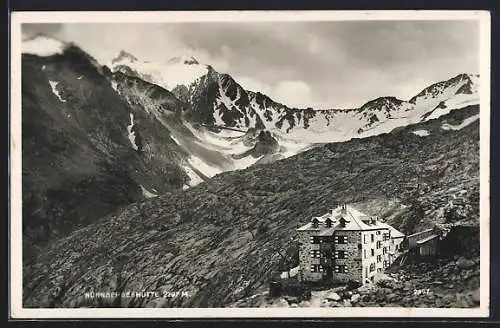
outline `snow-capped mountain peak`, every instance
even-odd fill
[[[466,93],[468,94],[473,93],[471,89],[474,84],[478,84],[479,80],[478,76],[474,77],[476,75],[463,73],[447,80],[435,83],[424,89],[419,93],[415,96],[410,99],[409,103],[415,104],[419,102],[419,100],[439,97],[442,94],[446,92],[449,93],[451,92],[450,96],[454,94],[462,93]]]
[[[113,58],[111,62],[112,64],[117,63],[122,61],[126,61],[135,62],[139,60],[133,55],[123,50],[121,50],[118,55],[114,58]]]
[[[119,71],[128,75],[138,77],[146,81],[162,87],[168,90],[172,90],[179,85],[189,86],[197,79],[207,73],[208,69],[207,65],[201,65],[193,56],[181,56],[175,57],[163,63],[158,62],[143,61],[123,51],[111,62],[110,67],[114,72]]]
[[[28,54],[32,54],[44,57],[50,56],[63,53],[64,51],[70,44],[52,37],[40,33],[32,37],[22,40],[22,53]]]

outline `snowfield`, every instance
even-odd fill
[[[480,115],[478,114],[473,116],[472,116],[464,120],[463,121],[461,124],[457,125],[453,125],[446,123],[445,123],[440,127],[444,130],[455,130],[453,131],[459,130],[469,125],[475,121],[479,119]]]
[[[183,85],[188,86],[194,82],[197,79],[207,73],[207,66],[199,64],[185,64],[186,58],[176,58],[165,63],[156,63],[141,61],[128,57],[124,57],[119,60],[108,64],[115,71],[119,65],[124,65],[139,73],[140,77],[147,81],[158,85],[170,91],[178,85]]]

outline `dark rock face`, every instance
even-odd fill
[[[479,257],[480,244],[479,235],[479,226],[454,226],[447,234],[445,239],[440,242],[440,252],[441,256],[449,258],[453,258],[457,256],[475,256]],[[468,266],[465,263],[464,266]]]
[[[154,109],[160,109],[160,111],[166,111],[175,113],[177,118],[180,118],[183,111],[187,108],[187,104],[181,101],[171,92],[157,85],[145,81],[136,77],[127,75],[120,72],[115,72],[113,76],[113,80],[117,85],[118,93],[131,105],[141,104],[143,108],[144,106],[146,111],[150,111]]]
[[[177,151],[167,129],[146,115],[144,109],[132,106],[111,87],[109,71],[97,65],[93,59],[78,48],[71,45],[63,54],[43,58],[31,55],[22,55],[22,123],[23,159],[23,229],[24,255],[26,260],[39,251],[38,247],[53,239],[86,225],[119,208],[144,198],[141,185],[153,194],[181,188],[187,177],[177,164],[183,154]],[[150,98],[158,101],[169,110],[178,110],[178,99],[165,97],[157,88],[148,87],[147,91]],[[131,131],[135,133],[135,143],[139,151],[134,150],[128,138],[127,128],[130,124],[130,114],[134,114],[135,121]],[[137,86],[141,83],[134,77],[126,80]],[[170,157],[166,154],[178,153],[180,155]]]
[[[235,303],[242,294],[234,292],[244,286],[244,295],[252,295],[268,288],[270,278],[278,274],[281,258],[276,249],[287,249],[291,232],[308,218],[327,212],[334,202],[354,203],[357,208],[369,214],[375,214],[397,228],[411,227],[417,231],[446,221],[440,210],[452,199],[469,197],[479,186],[479,125],[477,121],[460,130],[442,130],[442,122],[476,114],[479,109],[475,106],[451,112],[447,116],[378,136],[325,145],[269,165],[258,165],[245,170],[223,173],[187,191],[176,191],[128,206],[47,246],[36,260],[26,264],[23,269],[23,298],[25,307],[59,307],[102,306],[100,301],[83,299],[86,290],[139,290],[151,288],[158,290],[176,290],[188,292],[190,297],[119,299],[121,306],[187,306],[218,307]],[[346,301],[337,302],[335,306],[389,306],[393,304],[424,307],[430,303],[443,308],[460,304],[476,306],[478,297],[473,293],[478,285],[477,259],[470,258],[476,265],[463,270],[449,260],[438,265],[426,264],[408,268],[397,277],[398,283],[362,293],[360,288],[339,293]],[[479,222],[479,206],[466,209],[469,223],[477,226]],[[423,138],[412,133],[416,129],[426,129],[430,134]],[[412,296],[416,289],[431,290],[433,294]],[[54,290],[64,290],[56,299],[52,295]],[[418,210],[427,214],[423,217],[417,214]],[[442,285],[432,285],[436,281],[442,281]],[[262,133],[262,139],[267,140],[267,135]]]
[[[214,125],[215,121],[213,115],[213,109],[215,98],[219,95],[218,78],[218,73],[213,70],[209,70],[207,74],[200,78],[197,84],[190,86],[189,93],[191,96],[190,107],[185,116],[186,119],[193,122],[202,123],[209,125]]]
[[[257,142],[257,143],[254,148],[254,156],[259,156],[274,153],[279,147],[279,145],[277,141],[272,135],[269,131],[261,131],[258,137]]]
[[[190,95],[189,94],[189,88],[183,85],[179,85],[172,89],[172,93],[177,99],[186,104],[190,103],[189,102]]]

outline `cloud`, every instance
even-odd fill
[[[307,107],[312,104],[312,92],[310,86],[302,81],[283,81],[279,82],[275,89],[271,92],[278,102],[285,102],[289,106],[301,108]]]
[[[270,95],[272,91],[272,87],[270,85],[263,82],[257,79],[247,76],[234,76],[235,79],[244,89],[256,92],[259,92]]]
[[[446,79],[463,72],[478,73],[479,65],[479,26],[477,21],[339,21],[335,22],[204,23],[122,24],[33,24],[22,29],[30,33],[41,30],[78,44],[101,62],[108,62],[122,49],[129,51],[139,58],[156,62],[163,62],[174,56],[187,53],[191,54],[201,62],[212,65],[216,70],[230,74],[245,87],[256,89],[287,105],[296,106],[300,104],[325,108],[341,108],[358,106],[378,96],[391,95],[404,99],[408,99],[426,85]]]
[[[35,23],[31,24],[23,23],[21,29],[23,39],[31,37],[35,35],[35,34],[42,33],[48,35],[54,36],[58,34],[63,28],[63,24],[55,23]]]

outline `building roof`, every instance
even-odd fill
[[[396,229],[390,225],[386,223],[381,222],[381,225],[383,225],[387,227],[390,231],[391,238],[400,238],[405,237],[405,234]]]
[[[420,245],[424,244],[438,237],[439,236],[435,234],[433,235],[432,235],[417,241],[417,244]]]
[[[341,205],[322,216],[312,218],[311,221],[296,230],[302,231],[307,230],[319,230],[321,231],[320,235],[326,235],[331,234],[336,230],[342,230],[359,231],[366,230],[389,229],[391,230],[391,236],[395,238],[405,236],[403,234],[391,226],[363,213],[351,206],[347,205]],[[326,227],[325,221],[328,219],[332,220],[332,228]],[[313,221],[318,221],[318,227],[313,227]]]

